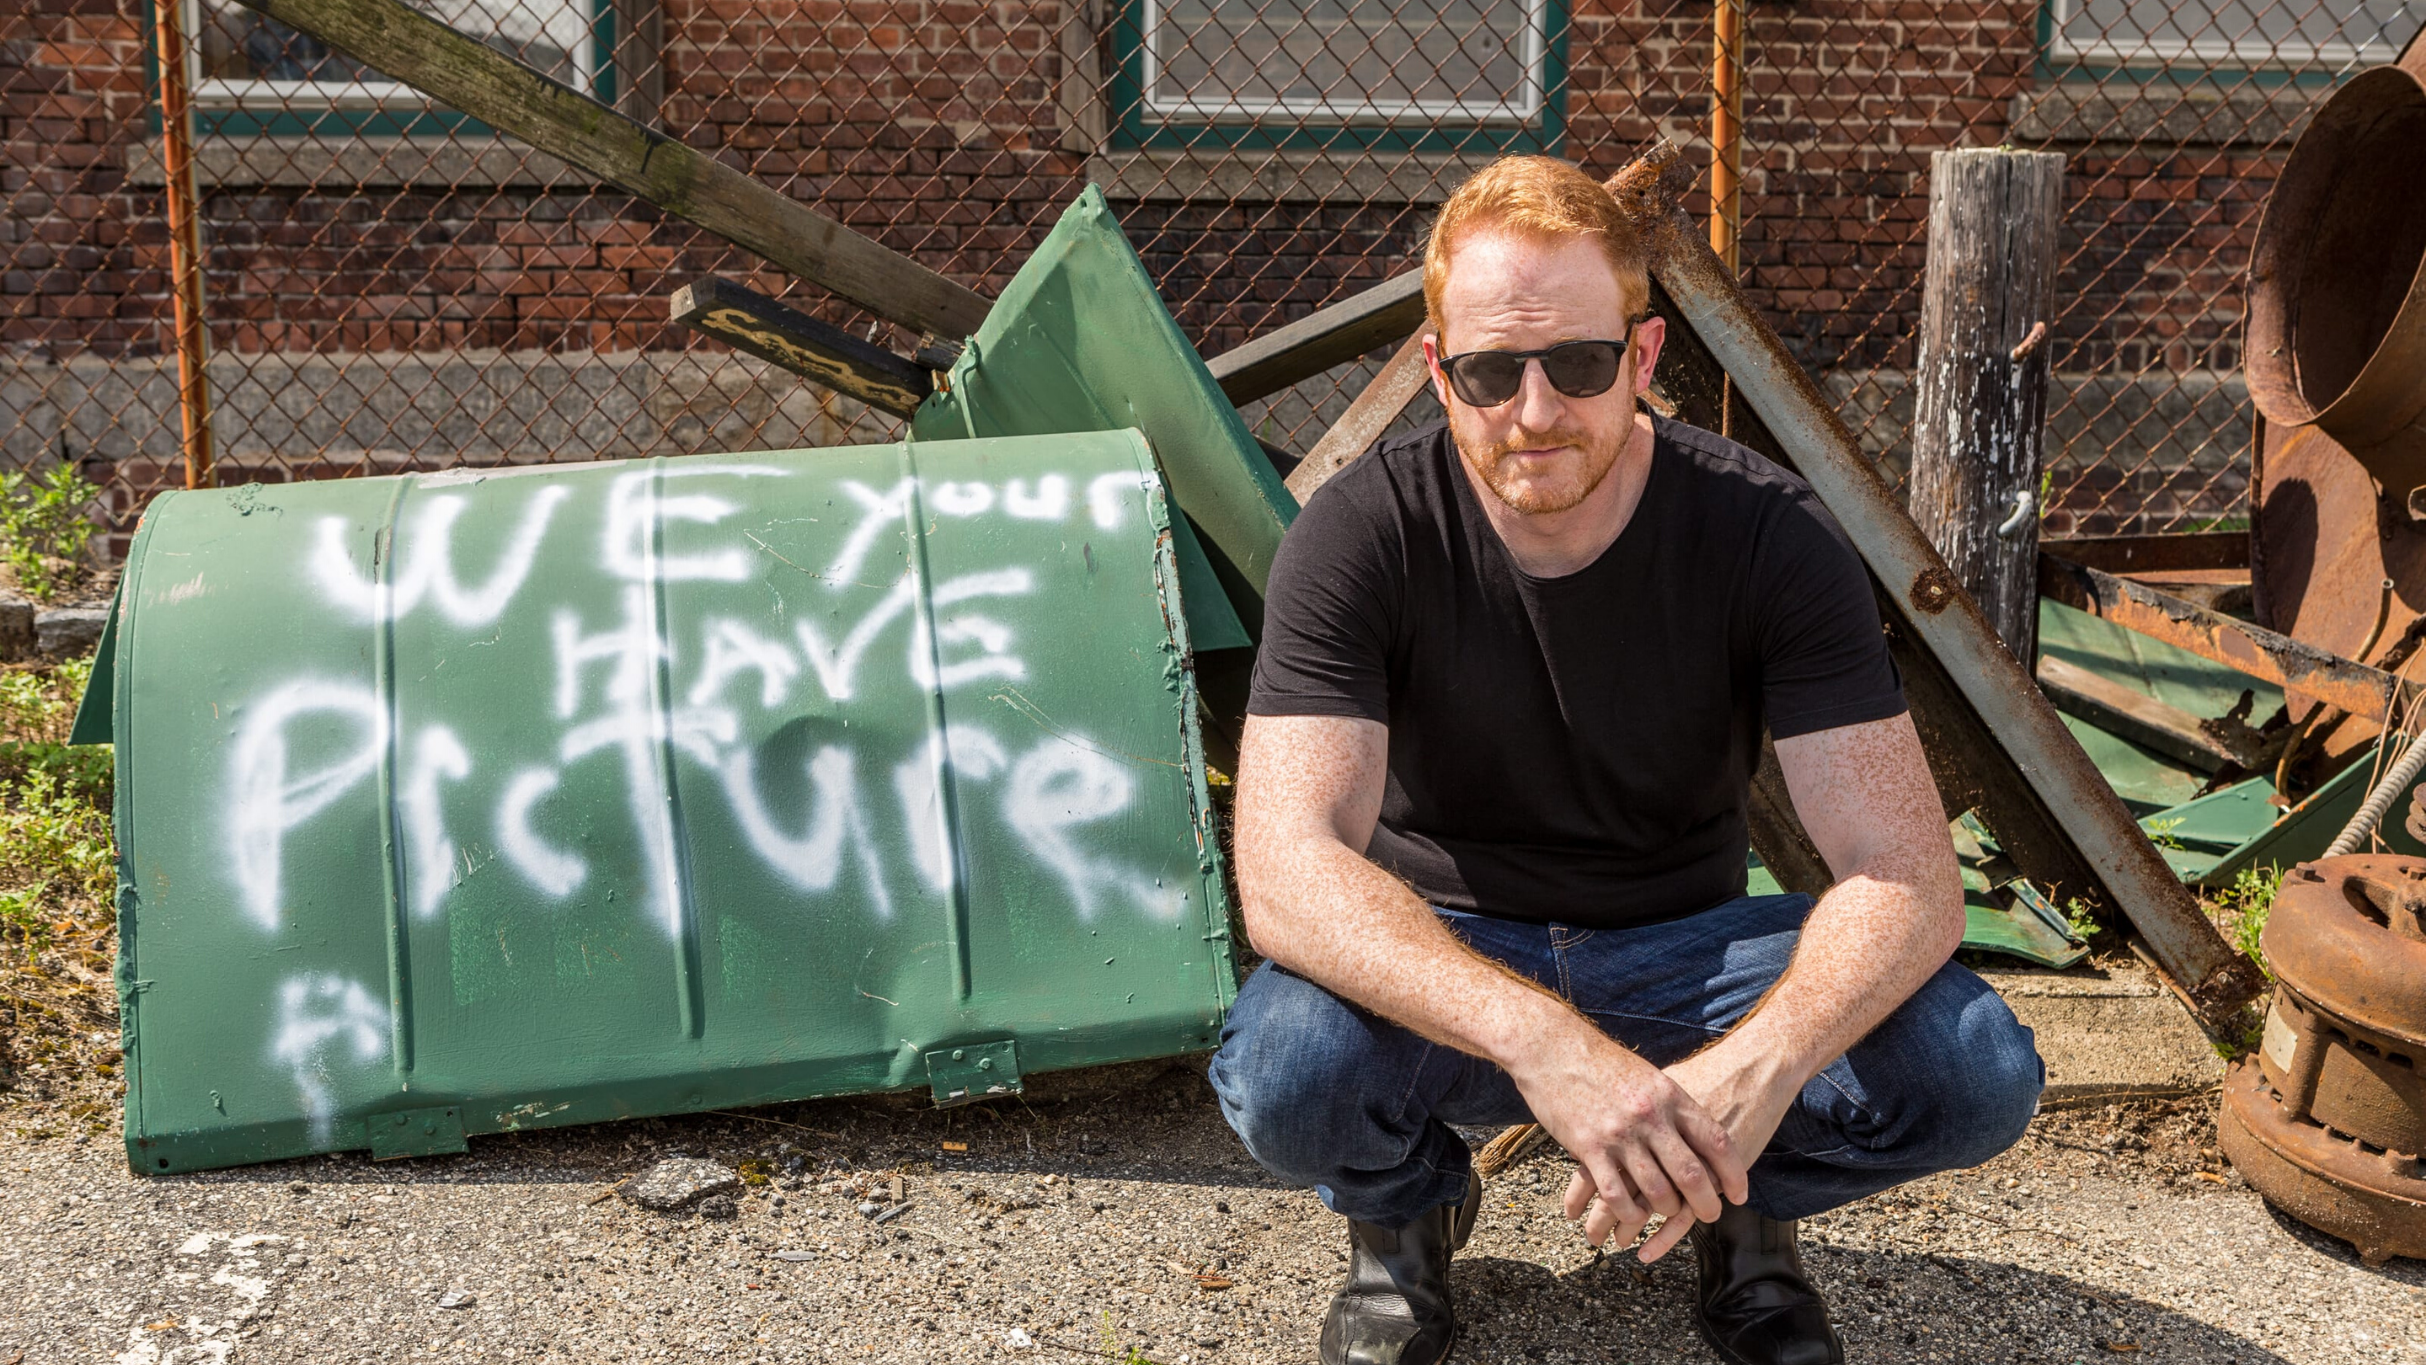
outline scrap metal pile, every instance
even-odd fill
[[[173,1171],[324,1150],[460,1151],[468,1134],[926,1084],[943,1103],[1017,1090],[1022,1074],[1206,1047],[1233,993],[1228,904],[1206,781],[1233,753],[1271,553],[1302,499],[1364,449],[1421,388],[1419,278],[1407,274],[1206,362],[1183,340],[1097,191],[1084,193],[998,301],[974,293],[394,0],[244,0],[265,13],[926,339],[904,357],[722,280],[694,281],[673,299],[672,319],[910,422],[901,444],[171,494],[152,507],[136,544],[78,735],[117,743],[128,1154],[136,1170]],[[1976,943],[2060,962],[2080,955],[2055,907],[2070,901],[2120,923],[2208,1027],[2230,1029],[2262,981],[2210,924],[2184,880],[2254,863],[2151,840],[2140,819],[2169,809],[2192,838],[2197,788],[2283,759],[2295,774],[2347,759],[2417,693],[2341,635],[2327,574],[2293,569],[2290,459],[2269,436],[2258,609],[2290,624],[2281,636],[2109,572],[2233,558],[2215,542],[2054,547],[2049,656],[2111,683],[2121,621],[2242,671],[2165,698],[2074,678],[2064,716],[1995,636],[1826,401],[1678,207],[1686,179],[1663,142],[1610,182],[1651,250],[1655,310],[1670,322],[1659,392],[1683,420],[1725,432],[1807,478],[1868,565],[1935,777],[1971,855]],[[1236,409],[1395,340],[1398,354],[1303,461],[1255,442]],[[1794,890],[1828,884],[1771,762],[1754,782],[1759,874]],[[2284,821],[2247,776],[2203,798],[2270,833],[2328,821],[2362,763],[2344,765]],[[2426,639],[2419,611],[2383,607],[2370,645]],[[2128,760],[2155,775],[2135,794],[2100,769]],[[2331,991],[2302,990],[2282,1019],[2333,1009]]]

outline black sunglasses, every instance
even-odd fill
[[[1529,351],[1479,350],[1441,358],[1440,366],[1457,398],[1474,407],[1495,407],[1512,400],[1520,390],[1527,362],[1539,359],[1545,378],[1559,393],[1572,398],[1590,398],[1606,392],[1615,384],[1628,340],[1577,340]]]

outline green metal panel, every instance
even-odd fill
[[[1190,592],[1191,630],[1200,651],[1239,646],[1260,633],[1262,591],[1275,549],[1298,507],[1235,410],[1168,314],[1097,187],[1089,186],[1005,289],[937,392],[913,415],[912,434],[927,440],[1134,428],[1143,431],[1167,475],[1173,500],[1184,510],[1239,620],[1221,620],[1213,594],[1195,591],[1189,548],[1181,546],[1182,587]]]
[[[933,1053],[999,1057],[981,1093],[1038,1071],[1210,1047],[1235,988],[1169,518],[1150,450],[1135,431],[410,476],[170,494],[153,503],[131,552],[113,658],[129,1161],[155,1173],[365,1146],[380,1154],[459,1148],[467,1134],[935,1083]]]
[[[2041,651],[2203,718],[2222,716],[2231,709],[2245,689],[2253,694],[2250,724],[2260,724],[2284,703],[2281,688],[2061,604],[2041,599],[2038,623]],[[2193,799],[2208,780],[2207,774],[2066,714],[2063,723],[2136,816],[2156,816]]]

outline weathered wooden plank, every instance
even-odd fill
[[[1242,407],[1404,337],[1424,322],[1421,270],[1407,272],[1212,358],[1207,365],[1231,403]]]
[[[776,266],[911,330],[959,337],[976,331],[990,307],[984,297],[690,147],[652,131],[604,104],[396,0],[238,0],[249,8],[314,37],[391,77],[682,219],[755,253]]]
[[[1918,391],[1909,506],[1914,520],[2015,656],[2026,663],[2036,655],[2037,494],[2050,354],[2047,330],[2054,308],[2064,164],[2061,154],[1965,147],[1932,154],[1927,263],[1916,374]]]
[[[2037,679],[2059,710],[2207,773],[2219,772],[2227,763],[2247,762],[2202,730],[2198,717],[2130,687],[2053,656],[2042,656],[2037,662]]]
[[[720,340],[726,344],[896,416],[908,417],[933,392],[933,376],[924,368],[772,298],[720,278],[711,277],[682,287],[671,298],[669,320]]]

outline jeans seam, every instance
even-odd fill
[[[1880,1126],[1879,1116],[1862,1103],[1840,1084],[1827,1074],[1827,1070],[1823,1068],[1818,1077],[1838,1093],[1848,1107],[1860,1115],[1866,1124],[1875,1130]]]
[[[1394,1119],[1403,1125],[1415,1093],[1421,1082],[1422,1073],[1438,1045],[1426,1039],[1416,1063],[1410,1070],[1408,1083],[1398,1100],[1397,1109]]]
[[[1722,1036],[1728,1030],[1697,1021],[1666,1016],[1650,1015],[1621,1010],[1594,1010],[1586,1008],[1581,1011],[1589,1018],[1614,1018],[1634,1020],[1693,1030],[1712,1036]]]

